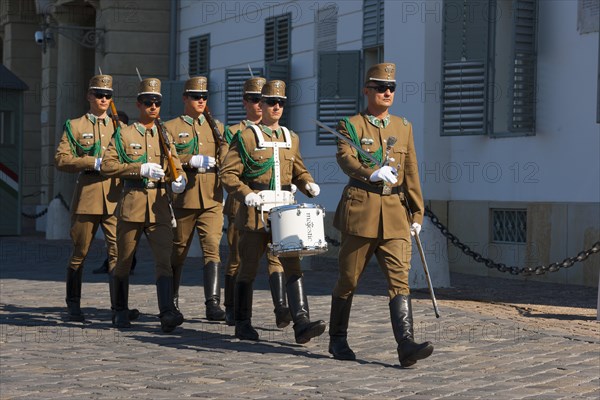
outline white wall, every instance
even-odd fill
[[[479,137],[450,138],[451,165],[446,165],[446,179],[457,180],[450,185],[450,200],[482,200],[544,202],[600,202],[600,126],[596,122],[596,94],[598,66],[598,33],[580,35],[577,31],[577,1],[539,1],[538,59],[538,80],[537,131],[535,136],[494,139]]]
[[[597,70],[598,33],[580,35],[577,31],[577,2],[568,0],[540,1],[538,47],[538,86],[537,131],[536,136],[493,139],[487,136],[443,137],[439,136],[441,56],[442,0],[423,1],[386,1],[385,6],[385,59],[397,64],[398,91],[392,113],[407,117],[413,124],[425,200],[479,200],[541,202],[600,202],[600,127],[595,121]],[[182,1],[179,64],[187,65],[187,43],[190,36],[211,32],[211,81],[223,89],[225,68],[264,67],[264,18],[286,12],[292,12],[292,80],[288,84],[293,102],[291,128],[300,134],[305,163],[323,188],[319,201],[329,212],[334,210],[346,180],[335,162],[335,146],[315,146],[316,82],[314,39],[314,16],[318,2],[240,2],[234,1],[212,2]],[[362,0],[338,1],[338,50],[355,50],[362,48]],[[217,117],[222,119],[225,111],[223,92],[212,93],[210,105]],[[180,68],[179,80],[185,78],[184,68]]]

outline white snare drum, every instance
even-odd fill
[[[320,205],[303,203],[301,204],[286,205],[272,208],[269,213],[268,218],[270,221],[272,236],[272,243],[271,248],[274,255],[281,257],[306,256],[319,254],[327,251],[327,244],[325,240],[324,229],[324,210]]]

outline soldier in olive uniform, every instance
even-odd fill
[[[117,266],[109,271],[111,283],[111,304],[116,313],[113,323],[117,328],[130,328],[130,319],[127,312],[129,285],[129,275],[133,256],[142,232],[146,234],[154,255],[158,304],[160,312],[161,328],[164,332],[170,332],[183,322],[183,316],[175,309],[173,301],[173,274],[171,266],[170,255],[172,250],[173,236],[168,189],[175,193],[182,193],[185,189],[186,180],[170,136],[168,139],[176,173],[169,168],[167,154],[161,145],[161,131],[156,123],[160,110],[162,96],[160,92],[160,81],[154,77],[141,81],[136,105],[140,112],[139,122],[126,127],[114,135],[102,161],[102,173],[108,176],[120,177],[123,182],[123,189],[116,210],[118,255]],[[177,176],[176,181],[169,178],[173,175]]]
[[[292,182],[307,196],[313,197],[319,194],[320,189],[306,168],[300,154],[298,136],[278,123],[282,115],[286,99],[284,82],[276,80],[265,83],[262,89],[261,96],[262,122],[257,126],[251,125],[238,134],[232,143],[221,170],[221,178],[227,191],[241,203],[235,219],[236,227],[240,230],[239,249],[241,262],[235,285],[234,307],[235,321],[235,336],[241,339],[258,340],[258,334],[251,324],[253,284],[259,265],[259,261],[271,240],[271,233],[265,230],[262,220],[268,217],[259,210],[263,200],[256,192],[274,189],[277,185],[284,191],[290,191]],[[326,327],[324,321],[310,322],[308,302],[303,283],[300,259],[296,257],[280,257],[287,279],[286,287],[289,307],[293,318],[296,343],[307,343],[311,338],[321,335]]]
[[[208,101],[207,79],[201,76],[189,78],[185,83],[183,96],[184,114],[164,124],[174,138],[177,151],[187,177],[188,186],[185,192],[176,196],[173,203],[177,224],[174,234],[174,241],[171,262],[173,266],[175,303],[178,309],[179,288],[183,266],[193,238],[194,230],[197,231],[204,258],[203,277],[207,320],[221,321],[225,320],[225,313],[220,306],[220,241],[222,236],[223,218],[223,190],[217,174],[217,162],[220,154],[221,138],[216,136],[203,114]],[[217,127],[221,133],[224,127],[218,122]]]
[[[234,286],[240,262],[238,248],[239,232],[235,226],[235,216],[239,208],[240,203],[231,194],[225,201],[224,212],[228,219],[227,238],[230,252],[225,275],[224,300],[226,315],[226,321],[228,325],[235,325],[234,314]],[[262,112],[260,105],[261,89],[267,81],[261,77],[254,77],[245,82],[243,88],[243,105],[246,112],[246,119],[233,126],[226,126],[224,137],[229,146],[234,136],[249,126],[258,124],[261,120]],[[276,327],[285,328],[291,321],[291,315],[287,306],[284,279],[283,266],[277,257],[267,250],[269,281],[276,319]]]
[[[423,221],[424,207],[419,178],[411,124],[404,118],[390,115],[388,111],[393,102],[396,85],[394,63],[376,64],[368,70],[363,90],[368,100],[367,108],[363,113],[341,120],[337,129],[354,143],[383,163],[379,165],[374,164],[342,140],[338,141],[337,162],[350,179],[343,192],[334,217],[334,226],[341,231],[342,239],[339,254],[339,277],[333,292],[330,319],[330,337],[329,352],[337,359],[354,361],[355,355],[347,343],[347,331],[352,300],[359,279],[368,261],[374,254],[388,282],[389,306],[393,332],[398,345],[397,350],[401,366],[407,367],[432,354],[433,346],[428,342],[420,344],[414,342],[409,280],[411,249],[411,235],[419,232]],[[414,224],[410,222],[409,212],[405,206],[404,195],[413,212]],[[397,140],[392,146],[387,144],[392,136]]]
[[[116,227],[116,217],[113,215],[121,189],[116,179],[100,175],[101,160],[115,130],[113,123],[107,113],[113,93],[111,75],[95,75],[89,82],[87,97],[90,107],[89,112],[80,118],[66,121],[63,135],[55,155],[55,167],[61,171],[79,174],[71,203],[71,229],[70,233],[74,246],[67,270],[66,287],[66,299],[69,319],[73,321],[84,321],[84,315],[81,311],[80,304],[82,282],[83,264],[98,227],[102,226],[108,252],[108,264],[114,268],[117,258]],[[136,310],[132,310],[131,318],[136,318],[139,314]]]

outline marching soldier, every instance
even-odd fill
[[[182,193],[185,189],[186,180],[170,136],[170,151],[178,176],[177,180],[169,180],[165,174],[173,175],[168,164],[168,154],[161,145],[161,134],[166,134],[155,121],[159,116],[162,96],[160,92],[160,81],[155,78],[144,79],[140,84],[136,105],[140,112],[139,121],[124,128],[114,135],[102,161],[102,173],[108,176],[120,177],[123,181],[123,189],[117,207],[117,242],[119,251],[116,267],[109,271],[111,284],[111,304],[116,313],[113,323],[118,328],[130,328],[130,319],[127,312],[129,285],[129,275],[133,256],[142,231],[146,234],[155,258],[156,285],[161,324],[161,329],[165,332],[170,332],[183,323],[183,316],[175,309],[173,301],[173,276],[170,259],[172,249],[173,237],[168,189],[175,193]]]
[[[339,276],[332,295],[329,352],[338,360],[352,360],[356,358],[347,341],[347,331],[352,300],[359,279],[369,259],[375,254],[388,282],[389,306],[393,332],[398,345],[397,350],[400,363],[405,368],[433,354],[433,346],[429,342],[421,343],[414,342],[412,313],[409,283],[409,273],[411,253],[411,235],[420,231],[424,213],[424,207],[419,180],[416,155],[414,147],[412,126],[406,119],[388,114],[392,105],[396,86],[394,64],[386,63],[373,66],[368,70],[363,90],[368,100],[367,108],[363,113],[341,120],[337,129],[355,144],[378,159],[384,161],[387,154],[389,165],[375,165],[345,142],[338,139],[337,162],[350,179],[342,194],[334,219],[334,226],[341,231],[342,237],[339,255]],[[411,225],[408,211],[402,203],[405,195],[412,210],[415,222]]]
[[[225,274],[224,301],[226,315],[225,319],[228,325],[235,325],[234,314],[234,286],[240,262],[238,248],[239,232],[235,226],[235,216],[239,208],[240,203],[231,195],[225,200],[224,212],[228,219],[227,238],[230,251]],[[245,81],[243,89],[243,105],[246,112],[246,119],[235,125],[225,127],[224,138],[229,146],[234,136],[249,126],[258,124],[261,120],[262,112],[260,105],[261,90],[266,82],[265,78],[255,77]],[[276,327],[285,328],[291,321],[291,315],[287,306],[285,289],[283,268],[279,259],[267,251],[269,281],[276,319]]]
[[[259,265],[259,261],[271,240],[271,234],[264,228],[262,220],[268,217],[260,212],[262,200],[257,192],[272,189],[277,186],[284,191],[290,191],[292,182],[307,196],[314,197],[319,194],[320,189],[306,168],[299,152],[299,139],[297,135],[279,124],[286,100],[284,82],[276,80],[265,83],[261,91],[262,122],[258,126],[251,125],[238,134],[232,143],[221,170],[221,179],[227,191],[241,203],[235,219],[236,227],[240,230],[239,249],[241,262],[235,285],[234,307],[235,323],[235,336],[240,339],[258,340],[258,334],[251,324],[253,284]],[[325,329],[325,321],[310,322],[308,302],[303,282],[299,257],[281,257],[281,260],[287,279],[286,287],[289,307],[291,311],[296,342],[302,344],[323,333]]]
[[[194,230],[197,231],[204,258],[203,276],[206,312],[206,319],[216,321],[224,321],[225,313],[220,306],[220,241],[222,236],[223,218],[223,189],[217,174],[217,160],[220,154],[219,148],[221,139],[215,135],[204,114],[208,98],[207,79],[203,76],[189,78],[185,83],[183,96],[184,114],[166,123],[167,130],[173,134],[177,151],[187,177],[188,186],[185,192],[175,197],[173,205],[177,222],[177,227],[174,232],[174,241],[171,261],[173,269],[175,304],[178,309],[179,289],[183,266],[193,238]],[[218,129],[222,132],[224,127],[219,122]]]
[[[108,75],[95,75],[90,80],[86,99],[90,105],[89,112],[80,118],[66,121],[63,134],[55,155],[55,166],[60,171],[79,174],[71,203],[71,229],[70,233],[73,243],[73,250],[67,270],[66,287],[66,301],[68,309],[68,318],[72,321],[84,321],[85,317],[80,308],[83,266],[89,248],[99,226],[102,227],[108,252],[108,263],[113,269],[117,260],[116,225],[116,217],[113,215],[121,188],[116,179],[100,175],[100,167],[103,155],[115,130],[112,122],[107,113],[113,93],[112,77]],[[138,310],[131,310],[130,319],[136,319],[139,315]]]

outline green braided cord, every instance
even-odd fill
[[[174,144],[178,154],[198,154],[198,140],[196,136],[194,136],[194,137],[190,142],[186,143],[179,144],[177,143]]]
[[[71,124],[69,119],[65,123],[64,128],[66,132],[68,141],[71,149],[71,151],[74,156],[78,156],[77,152],[77,148],[82,149],[83,153],[95,157],[99,155],[100,151],[100,139],[93,144],[88,147],[82,146],[74,137],[72,133]]]
[[[347,130],[353,143],[360,147],[361,143],[359,139],[354,126],[347,117],[346,117],[341,120],[346,123],[345,124]],[[360,152],[357,152],[358,154],[359,161],[366,164],[371,168],[376,165]],[[383,154],[383,150],[381,146],[376,152],[371,155],[381,163],[382,158]]]
[[[225,128],[224,135],[224,139],[228,142],[226,143],[231,144],[231,142],[236,134],[240,133],[241,131],[242,130],[238,130],[235,134],[231,131],[229,126],[226,126]]]
[[[122,128],[118,127],[114,134],[115,144],[116,149],[118,154],[120,164],[121,163],[147,163],[147,151],[137,159],[133,159],[128,156],[122,142],[121,133],[121,129]]]
[[[275,169],[274,155],[264,162],[258,162],[252,159],[245,147],[240,132],[236,136],[240,146],[241,151],[240,154],[241,160],[244,167],[242,177],[248,179],[254,178],[262,175],[270,169]],[[270,186],[271,190],[274,190],[275,185],[274,180],[274,172],[271,177]]]

